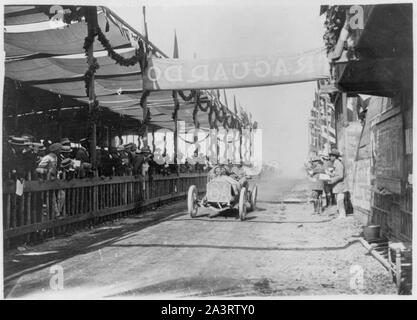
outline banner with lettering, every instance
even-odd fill
[[[330,67],[324,50],[316,50],[305,53],[293,55],[285,55],[213,59],[165,59],[149,57],[148,66],[144,74],[144,90],[174,90],[197,89],[230,88],[265,86],[301,82],[313,81],[330,77]]]

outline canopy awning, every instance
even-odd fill
[[[83,47],[85,38],[87,34],[87,25],[86,21],[73,22],[67,25],[62,22],[51,22],[50,6],[5,6],[5,31],[4,36],[6,56],[5,71],[5,77],[22,82],[29,86],[67,97],[72,101],[77,101],[81,104],[88,104],[89,100],[86,93],[84,75],[88,68],[87,61]],[[142,75],[139,64],[127,67],[117,64],[109,55],[97,39],[94,43],[94,55],[99,65],[95,75],[95,93],[100,106],[113,112],[139,120],[143,120],[143,112],[139,102],[143,91]],[[107,8],[98,8],[98,25],[115,51],[124,58],[132,57],[136,51],[138,36]],[[151,125],[168,128],[173,128],[172,113],[174,109],[174,101],[171,91],[151,92],[147,100],[147,104],[151,114]],[[184,102],[179,96],[180,106],[178,120],[186,121],[188,126],[193,126],[193,116],[194,102]],[[196,116],[202,127],[208,127],[208,114],[200,111]],[[21,113],[39,108],[33,105],[21,111]],[[7,110],[11,111],[8,105]]]

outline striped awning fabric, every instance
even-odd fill
[[[34,87],[71,98],[82,103],[89,103],[85,88],[84,75],[88,67],[83,47],[85,38],[87,34],[87,23],[83,21],[66,24],[61,21],[52,21],[51,6],[26,5],[18,6],[5,6],[5,16],[4,37],[6,57],[5,70],[5,77],[22,82]],[[142,108],[139,103],[143,90],[141,70],[138,64],[128,67],[118,65],[112,60],[99,42],[94,41],[94,54],[100,66],[96,73],[95,84],[95,93],[100,106],[138,120],[143,120]],[[131,57],[135,52],[136,48],[130,31],[118,17],[113,16],[111,10],[104,7],[98,7],[98,24],[116,52],[124,57]],[[171,91],[151,92],[147,100],[151,115],[151,123],[161,127],[173,128],[172,117],[174,102]],[[179,97],[180,104],[179,119],[190,125],[194,122],[192,116],[194,104],[183,100]],[[207,113],[198,112],[198,119],[202,127],[208,127],[208,117]]]

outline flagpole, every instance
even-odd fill
[[[226,116],[226,122],[225,145],[225,152],[227,164],[229,161],[228,157],[229,155],[229,145],[228,141],[229,129],[227,122],[227,115],[223,115]],[[227,110],[229,110],[228,107],[228,105],[226,93],[224,88],[223,91],[225,103]]]
[[[223,89],[225,102],[227,108],[228,108],[228,104],[227,97],[225,89]]]
[[[148,147],[148,116],[149,110],[147,106],[147,98],[149,94],[149,91],[144,90],[142,94],[141,100],[141,104],[143,113],[143,124],[144,128],[143,139],[144,148]],[[145,47],[145,52],[141,67],[142,71],[142,77],[146,76],[144,70],[146,69],[148,53],[149,53],[149,48],[147,44],[148,42],[148,33],[146,19],[146,7],[144,6],[142,7],[144,22],[144,27],[146,44]]]
[[[243,122],[242,124],[242,120],[239,127],[239,152],[240,162],[241,166],[243,162],[242,153],[242,141],[243,143],[242,135],[243,131],[242,130]],[[240,110],[242,110],[242,108],[240,104],[240,101],[239,104]],[[242,112],[241,115],[243,118]]]
[[[174,102],[174,111],[172,116],[174,123],[174,163],[176,170],[177,175],[179,175],[179,171],[177,158],[178,154],[178,111],[180,107],[177,91],[173,89],[172,94]],[[174,32],[174,47],[173,58],[179,58],[178,45],[176,33],[176,29]]]

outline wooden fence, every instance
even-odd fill
[[[45,181],[25,181],[23,196],[16,195],[16,187],[14,183],[3,183],[3,228],[6,247],[10,246],[10,240],[18,239],[18,242],[36,240],[41,234],[51,236],[77,228],[132,213],[137,213],[139,209],[160,202],[185,196],[190,185],[196,185],[199,191],[205,191],[207,175],[203,174],[185,174],[161,177],[147,178],[138,178],[126,176],[109,178],[76,179],[68,181],[63,180]]]

